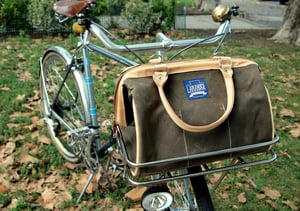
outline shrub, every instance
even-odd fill
[[[63,29],[67,27],[70,27],[70,22],[62,23],[64,24],[58,23],[58,22],[55,18],[55,16],[53,10],[53,4],[58,0],[31,0],[30,4],[28,6],[29,15],[28,16],[28,20],[31,24],[33,26],[37,29],[43,31],[54,31],[59,29]],[[92,9],[88,16],[91,17],[96,17],[106,12],[108,7],[106,2],[101,1],[97,0],[97,7]]]
[[[174,20],[175,14],[174,10],[175,4],[175,0],[170,0],[166,1],[162,0],[154,0],[150,1],[144,0],[130,0],[125,6],[125,8],[122,13],[122,17],[126,19],[129,24],[130,28],[135,32],[142,33],[149,33],[158,29],[164,29],[172,27],[174,24]]]
[[[161,21],[161,26],[157,27],[162,29],[166,28],[170,28],[174,26],[175,20],[175,4],[176,4],[175,0],[166,0],[168,1],[162,0],[152,0],[153,8],[154,12],[162,12]]]
[[[30,0],[0,0],[0,28],[4,29],[4,30],[12,28],[26,29],[24,28],[28,27],[28,22],[26,21],[27,11],[27,5],[29,1]]]
[[[154,12],[153,6],[152,4],[147,2],[143,2],[142,0],[131,0],[127,3],[126,3],[124,11],[122,12],[122,16],[128,21],[130,29],[134,31],[134,32],[143,33],[149,33],[157,29],[157,27],[156,26],[161,24],[161,20],[160,19],[162,16],[162,12]]]
[[[127,1],[128,0],[112,0],[108,1],[108,15],[120,15],[123,8],[124,8]]]
[[[44,31],[51,31],[51,30],[59,28],[59,26],[57,22],[54,17],[54,13],[52,8],[55,1],[57,0],[31,0],[28,6],[28,10],[29,12],[28,16],[28,20],[34,28]]]

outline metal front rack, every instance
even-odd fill
[[[271,149],[264,152],[256,153],[254,154],[256,155],[254,160],[247,161],[245,159],[248,155],[251,156],[251,153],[244,156],[233,157],[231,162],[221,167],[214,167],[206,168],[200,172],[190,174],[186,173],[179,173],[178,175],[179,170],[172,171],[168,174],[164,174],[158,178],[157,174],[153,175],[142,176],[135,176],[131,174],[131,168],[138,168],[149,167],[166,164],[178,161],[183,161],[189,159],[193,159],[202,158],[221,155],[227,153],[232,153],[241,151],[246,150],[269,146],[279,141],[279,137],[276,133],[273,140],[262,143],[228,149],[213,152],[203,153],[191,156],[186,156],[175,158],[163,160],[149,162],[143,163],[134,163],[128,159],[125,147],[122,140],[119,140],[122,156],[124,157],[126,164],[125,172],[126,176],[131,183],[135,185],[147,185],[166,182],[181,179],[209,174],[221,172],[228,172],[226,171],[242,168],[249,167],[257,165],[269,163],[275,161],[277,157],[276,153]]]

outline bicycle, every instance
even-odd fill
[[[200,167],[189,168],[180,172],[168,172],[166,177],[154,176],[148,181],[136,181],[126,174],[126,166],[119,159],[114,159],[112,155],[115,150],[123,151],[119,139],[123,137],[117,127],[112,127],[108,141],[102,144],[100,138],[101,131],[96,110],[95,93],[93,86],[93,79],[91,71],[90,51],[94,52],[113,60],[127,67],[135,66],[139,63],[119,55],[125,52],[133,54],[142,62],[135,52],[146,51],[157,51],[157,57],[163,60],[165,51],[180,50],[170,60],[174,58],[182,52],[197,46],[219,42],[214,52],[218,52],[227,34],[231,32],[231,18],[238,15],[238,6],[229,7],[225,6],[220,6],[214,18],[220,25],[215,35],[202,39],[180,40],[174,41],[160,32],[156,36],[158,42],[126,45],[122,44],[116,44],[107,36],[113,36],[108,30],[88,18],[83,12],[89,11],[96,6],[95,0],[82,0],[78,1],[62,0],[55,3],[54,10],[60,23],[70,18],[76,19],[72,29],[79,34],[79,40],[73,55],[61,47],[53,46],[48,49],[40,59],[40,77],[41,111],[52,140],[59,152],[69,163],[84,163],[86,168],[90,171],[90,176],[76,202],[79,203],[88,186],[101,166],[109,182],[109,177],[107,173],[109,168],[123,168],[128,180],[135,185],[147,185],[152,186],[143,194],[142,205],[145,210],[213,210],[213,206],[209,191],[204,176],[205,174],[218,172],[270,162],[276,159],[275,154],[269,159],[261,161],[246,163],[237,159],[233,161],[233,165],[225,168],[209,170],[204,170]],[[90,39],[91,34],[106,46],[103,48],[93,43]]]

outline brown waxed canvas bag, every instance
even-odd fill
[[[120,129],[121,137],[121,146],[127,159],[127,164],[134,176],[153,174],[189,167],[228,158],[269,150],[271,142],[274,137],[274,129],[270,98],[261,78],[259,66],[255,62],[241,58],[216,57],[208,59],[192,60],[154,64],[150,63],[126,69],[121,74],[115,91],[115,120]]]

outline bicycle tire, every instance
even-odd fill
[[[84,78],[82,72],[76,69],[71,71],[67,70],[72,60],[71,55],[64,49],[60,47],[53,47],[48,49],[44,55],[41,62],[40,86],[41,104],[41,112],[46,121],[47,127],[52,140],[60,154],[68,161],[72,163],[76,163],[80,162],[80,149],[76,148],[78,140],[74,140],[69,134],[79,133],[80,129],[84,133],[83,128],[86,128],[89,120],[87,97],[84,85]]]

